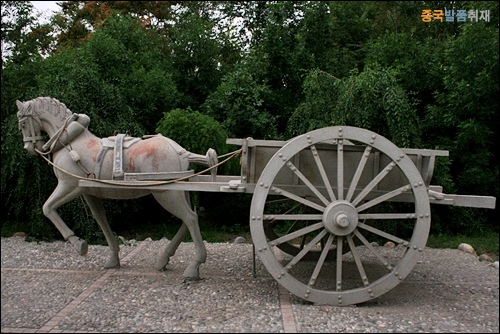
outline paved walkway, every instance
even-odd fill
[[[426,250],[423,258],[411,275],[396,288],[372,302],[357,306],[341,307],[312,305],[302,302],[276,283],[258,260],[257,265],[257,277],[252,277],[252,247],[247,244],[207,244],[208,258],[201,271],[203,279],[197,282],[185,282],[180,276],[192,252],[192,243],[183,243],[169,265],[169,270],[160,274],[151,268],[162,241],[144,241],[133,247],[122,247],[122,269],[105,270],[100,268],[104,262],[106,247],[90,245],[88,257],[72,259],[71,266],[57,262],[71,251],[68,245],[60,242],[54,245],[30,243],[15,255],[4,254],[8,239],[2,239],[2,266],[1,333],[10,333],[189,332],[407,332],[451,331],[498,332],[498,271],[469,254],[454,250]],[[440,265],[450,261],[455,265]]]

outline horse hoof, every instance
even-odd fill
[[[104,269],[116,269],[120,268],[120,264],[118,260],[118,262],[114,262],[108,263],[110,261],[107,261],[104,267]]]
[[[154,267],[157,271],[164,271],[169,262],[169,258],[168,257],[166,258],[159,258],[156,263]]]
[[[117,251],[116,253],[111,253],[108,258],[105,264],[104,268],[107,269],[115,269],[120,268],[120,262]]]
[[[86,241],[82,239],[78,239],[73,243],[73,247],[81,256],[85,256],[87,254],[88,250],[88,245]]]
[[[200,263],[193,261],[185,270],[183,274],[183,277],[186,279],[191,280],[195,280],[199,279],[199,269]]]

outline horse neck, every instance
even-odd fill
[[[47,112],[39,116],[39,118],[42,124],[42,131],[46,132],[51,138],[64,124],[66,118],[62,120],[59,116],[55,116]]]

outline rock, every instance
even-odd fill
[[[476,253],[473,247],[470,245],[466,243],[462,243],[458,246],[458,250],[460,250],[467,253],[471,254],[476,255]]]
[[[396,245],[392,242],[390,241],[388,242],[383,246],[389,248],[394,248],[395,246]]]
[[[149,237],[145,239],[143,240],[145,241],[152,241],[152,239],[153,238]]]
[[[499,269],[499,261],[495,261],[493,264],[493,266],[495,269]]]
[[[13,234],[13,237],[27,237],[27,234],[24,232],[17,232]]]
[[[246,243],[246,239],[244,237],[240,236],[239,235],[236,239],[235,237],[234,243]]]
[[[371,246],[375,247],[379,247],[379,244],[378,243],[374,241],[375,242],[371,242]]]
[[[493,259],[489,256],[486,254],[481,254],[479,257],[479,261],[492,262],[493,262]]]

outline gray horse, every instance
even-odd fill
[[[73,114],[64,104],[53,98],[47,97],[39,97],[26,102],[17,101],[19,126],[23,135],[24,147],[30,154],[37,155],[51,153],[54,172],[58,180],[58,185],[43,206],[43,214],[51,220],[66,240],[82,255],[87,254],[88,248],[86,241],[81,239],[66,225],[57,212],[60,206],[82,195],[103,232],[109,245],[109,254],[104,268],[116,268],[120,266],[119,253],[119,246],[108,224],[101,198],[122,199],[130,199],[152,194],[162,207],[183,221],[179,230],[159,257],[155,266],[156,270],[163,270],[187,233],[191,234],[195,248],[195,256],[183,273],[186,278],[199,278],[199,266],[206,261],[206,251],[199,228],[197,214],[190,208],[188,191],[134,189],[136,188],[119,189],[79,187],[79,178],[95,177],[96,171],[100,180],[111,180],[115,177],[113,167],[116,162],[113,149],[103,149],[103,141],[94,135],[87,129],[90,119],[85,114]],[[123,171],[137,173],[162,173],[187,171],[191,162],[210,165],[208,151],[206,157],[188,152],[171,139],[159,135],[145,139],[133,138],[133,145],[125,145],[122,152]],[[50,138],[46,143],[42,132],[46,133]]]

